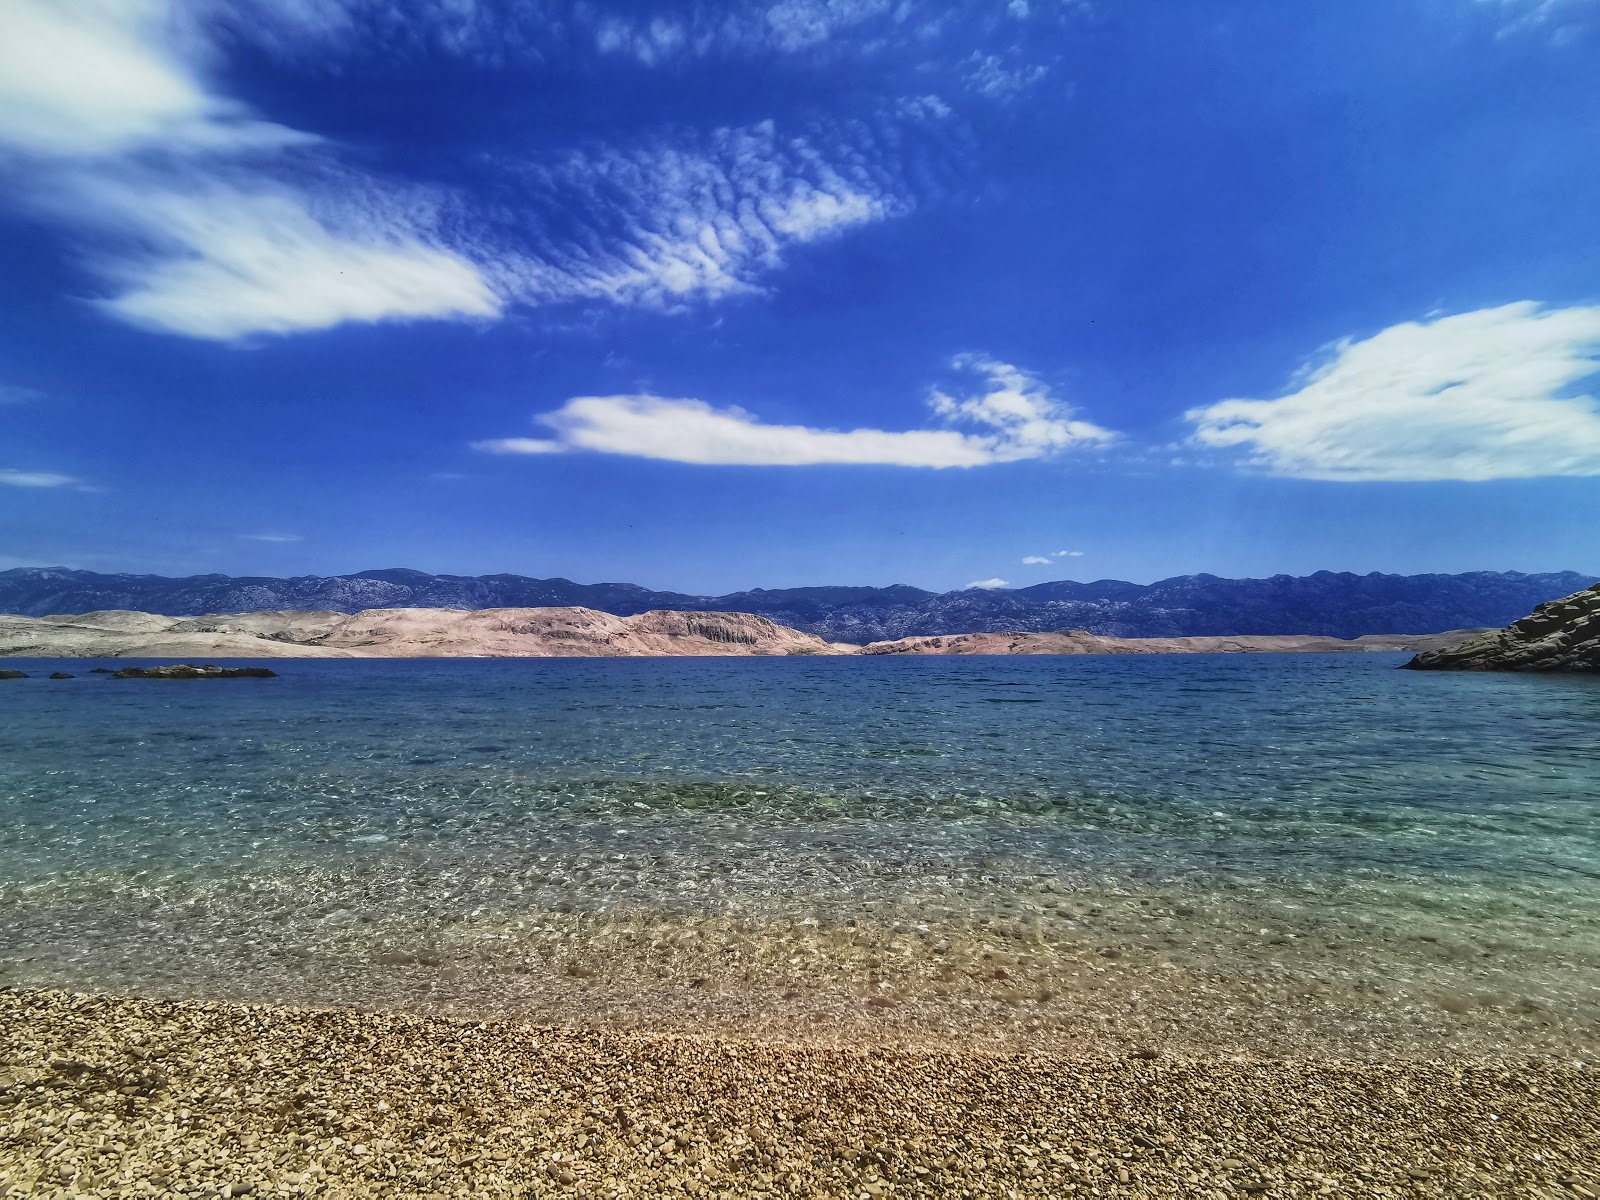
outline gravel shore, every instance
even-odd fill
[[[0,991],[0,1196],[844,1196],[862,1198],[905,1196],[1596,1196],[1600,1191],[1600,1069],[1572,1062],[1274,1060],[918,1050],[773,1043],[454,1021],[388,1013],[149,1001],[19,989]]]

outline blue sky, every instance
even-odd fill
[[[0,562],[164,573],[339,573],[380,566],[624,580],[694,592],[829,583],[959,586],[1189,573],[1600,569],[1593,534],[1600,518],[1600,0],[1018,0],[943,6],[911,0],[781,0],[750,4],[430,0],[0,0]]]

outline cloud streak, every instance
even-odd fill
[[[0,486],[7,486],[25,488],[42,488],[75,487],[80,486],[80,481],[72,476],[50,472],[28,471],[12,468],[0,468]]]
[[[473,443],[474,449],[491,454],[543,456],[571,452],[590,452],[702,465],[784,466],[867,465],[932,468],[964,468],[1051,457],[1071,449],[1094,449],[1110,444],[1115,434],[1076,417],[1069,406],[1052,396],[1043,383],[1013,365],[966,354],[955,359],[956,367],[978,375],[979,389],[959,397],[935,390],[929,406],[945,428],[893,431],[865,428],[839,430],[770,423],[739,407],[716,407],[697,399],[631,395],[577,397],[537,419],[553,436],[488,439]]]
[[[1329,348],[1321,362],[1301,369],[1295,390],[1273,400],[1231,399],[1189,411],[1196,445],[1241,452],[1245,464],[1280,476],[1335,481],[1481,481],[1497,479],[1600,475],[1600,405],[1579,386],[1600,372],[1600,306],[1551,309],[1526,301],[1422,321],[1397,324],[1363,340],[1346,339]]]
[[[125,248],[104,256],[99,270],[121,290],[99,304],[105,311],[141,328],[218,340],[321,329],[342,323],[427,318],[492,318],[501,312],[501,301],[467,260],[432,246],[386,214],[343,202],[324,202],[318,214],[305,194],[259,181],[233,182],[202,174],[187,188],[175,180],[87,180],[71,195],[84,220],[130,235]]]
[[[473,265],[431,243],[426,227],[398,196],[377,196],[373,180],[354,188],[350,177],[328,173],[320,139],[255,117],[245,106],[207,90],[200,68],[209,50],[188,11],[162,0],[8,0],[0,9],[0,150],[9,150],[23,162],[18,190],[25,202],[87,234],[84,261],[115,290],[100,303],[109,314],[149,329],[215,340],[323,328],[345,322],[494,316],[501,306]],[[364,202],[353,212],[352,191]]]

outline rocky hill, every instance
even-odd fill
[[[581,607],[492,609],[475,611],[415,608],[366,610],[358,613],[269,611],[185,618],[130,611],[115,611],[36,618],[0,615],[0,657],[208,657],[212,658],[349,657],[558,657],[808,655],[855,652],[756,616],[736,613],[654,611],[623,618]]]
[[[709,597],[656,591],[629,584],[585,584],[506,574],[483,576],[434,575],[405,569],[367,571],[341,576],[255,577],[106,574],[57,568],[20,568],[0,572],[0,611],[28,615],[127,609],[186,616],[271,610],[354,612],[377,608],[453,608],[462,609],[582,607],[625,617],[656,610],[748,612],[834,642],[864,643],[916,636],[1077,629],[1111,637],[1170,637],[1292,634],[1352,638],[1367,634],[1404,634],[1505,625],[1538,604],[1595,582],[1577,573],[1476,572],[1454,575],[1397,575],[1320,572],[1310,576],[1231,580],[1210,575],[1181,576],[1145,585],[1107,579],[1088,583],[1060,581],[1011,590],[964,590],[938,594],[907,586],[761,589]]]
[[[0,658],[134,658],[566,657],[783,655],[1020,655],[1321,652],[1417,650],[1456,644],[1480,631],[1419,635],[1378,635],[1352,640],[1299,636],[1259,636],[1126,639],[1100,637],[1083,631],[968,634],[878,642],[865,647],[829,642],[746,613],[655,611],[622,618],[583,607],[468,610],[444,609],[374,609],[357,613],[269,611],[185,618],[130,611],[32,617],[0,615]]]
[[[1404,665],[1417,670],[1543,671],[1587,672],[1600,670],[1600,584],[1541,605],[1529,615],[1511,623],[1506,629],[1496,630],[1453,647],[1426,651]]]

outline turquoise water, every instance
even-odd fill
[[[1558,1054],[1593,1046],[1600,1013],[1600,680],[1397,672],[1400,655],[1013,658],[281,661],[273,681],[108,681],[88,661],[11,663],[35,676],[0,689],[0,982],[681,1025],[690,1019],[794,1023],[764,998],[776,987],[812,1017],[881,993],[880,1017],[936,1031],[1070,1038],[1074,1022],[1000,1003],[1024,975],[1052,994],[1090,986],[1189,1025],[1196,1043],[1289,1037],[1348,1051],[1381,1028],[1466,1046],[1491,1038]],[[1225,1015],[1256,995],[1249,1021]]]

